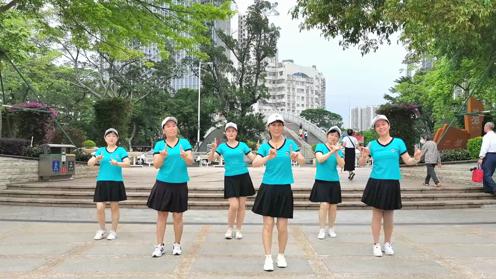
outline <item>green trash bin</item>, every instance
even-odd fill
[[[75,154],[69,154],[76,148],[74,145],[60,144],[45,144],[40,147],[43,149],[43,154],[40,154],[39,159],[39,176],[40,180],[60,179],[71,178],[75,173]]]

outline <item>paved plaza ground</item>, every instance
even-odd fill
[[[289,228],[289,241],[286,253],[289,267],[269,273],[263,271],[263,248],[261,238],[261,217],[248,211],[242,240],[224,240],[226,210],[190,210],[185,213],[185,225],[183,241],[183,256],[171,256],[172,226],[168,226],[166,236],[167,254],[161,258],[151,258],[155,236],[155,212],[148,209],[122,209],[118,240],[112,241],[91,239],[96,229],[95,210],[91,208],[8,206],[2,205],[0,209],[0,278],[245,278],[249,277],[268,278],[496,278],[496,207],[485,207],[477,209],[417,210],[399,210],[395,214],[394,244],[396,255],[378,258],[372,256],[372,241],[369,227],[371,214],[369,210],[343,210],[338,212],[336,231],[338,235],[335,239],[317,240],[317,211],[297,210]],[[203,169],[197,168],[191,171],[192,182],[208,185],[218,183],[217,169]],[[297,168],[295,185],[306,185],[312,178],[312,168]],[[402,187],[417,187],[421,179],[406,178]],[[366,179],[366,170],[361,170],[353,185],[362,185]],[[132,169],[131,172],[153,173],[153,169]],[[256,184],[259,176],[256,169],[253,176]],[[273,256],[277,254],[277,245],[274,241]],[[349,186],[348,182],[344,182],[343,187]]]

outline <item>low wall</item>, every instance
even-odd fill
[[[0,189],[6,189],[7,184],[11,183],[30,182],[34,181],[38,181],[38,160],[32,159],[28,159],[9,157],[4,157],[0,156]],[[76,163],[76,171],[75,178],[80,177],[96,176],[98,168],[91,168],[84,164]]]

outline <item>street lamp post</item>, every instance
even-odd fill
[[[198,70],[198,107],[197,112],[198,110],[197,121],[198,125],[197,134],[197,148],[199,148],[200,140],[200,116],[201,108],[200,104],[201,96],[201,71],[202,63],[203,62],[199,61]],[[203,64],[212,64],[212,62],[207,62]]]

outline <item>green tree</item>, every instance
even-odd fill
[[[78,1],[34,0],[9,0],[0,2],[0,19],[7,18],[15,15],[22,20],[38,22],[39,32],[51,37],[55,40],[64,38],[68,39],[73,46],[88,50],[98,51],[116,59],[126,60],[144,55],[135,46],[140,45],[154,45],[159,51],[163,59],[169,55],[168,43],[173,43],[176,49],[183,49],[195,55],[201,55],[196,45],[209,42],[205,34],[206,27],[203,22],[219,19],[225,19],[231,14],[230,7],[230,1],[214,1],[217,3],[192,3],[187,5],[180,1],[164,0],[102,1],[82,0]],[[0,38],[7,34],[16,39],[9,45],[4,43],[2,51],[10,55],[18,51],[17,42],[25,44],[27,37],[24,33],[15,33],[23,25],[0,20],[4,28],[0,28]]]
[[[415,125],[415,121],[418,115],[418,107],[414,105],[396,105],[386,104],[379,107],[377,111],[378,114],[386,115],[390,122],[391,129],[390,130],[391,136],[400,138],[404,140],[406,145],[409,152],[414,152],[414,144],[418,142],[419,134],[411,128]]]
[[[300,113],[300,116],[313,123],[321,128],[328,129],[333,126],[342,127],[343,123],[342,121],[342,117],[338,114],[328,111],[324,109],[306,109]]]
[[[395,0],[387,1],[347,1],[302,0],[298,2],[292,13],[294,18],[301,17],[304,21],[301,28],[316,28],[320,29],[325,37],[331,38],[340,37],[340,44],[345,47],[358,45],[364,54],[377,48],[382,43],[389,43],[392,35],[396,32],[401,32],[401,40],[409,50],[411,54],[406,58],[410,62],[414,62],[425,56],[429,56],[443,60],[443,65],[451,75],[448,79],[441,78],[431,81],[437,83],[444,83],[449,89],[442,94],[451,94],[454,85],[463,85],[466,95],[472,95],[484,101],[488,104],[494,104],[496,98],[494,93],[496,80],[496,34],[492,31],[496,29],[496,1],[482,1],[478,0],[456,1],[447,0],[433,1],[424,0],[412,1]]]
[[[279,37],[279,28],[269,22],[268,16],[274,11],[276,5],[266,1],[257,1],[249,7],[246,15],[243,20],[246,24],[246,31],[239,40],[218,30],[217,34],[224,45],[219,47],[208,46],[204,48],[212,63],[202,77],[203,82],[206,93],[216,97],[218,108],[217,112],[227,120],[238,123],[240,139],[246,139],[257,140],[264,128],[263,118],[261,114],[253,112],[252,105],[267,97],[268,91],[265,85],[267,59],[275,56],[277,51],[277,41]],[[232,55],[234,63],[226,56],[226,51]]]

